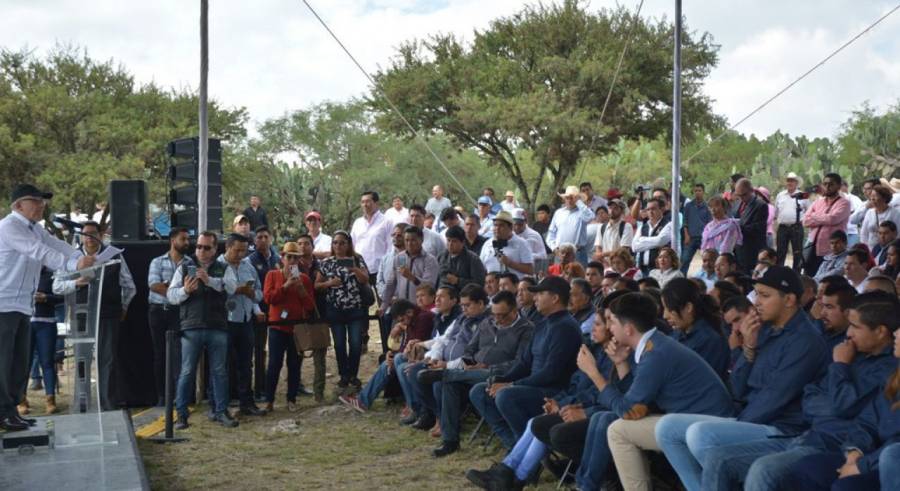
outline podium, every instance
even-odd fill
[[[58,272],[55,279],[66,281],[81,281],[86,283],[65,296],[65,321],[67,342],[72,348],[75,367],[70,373],[70,384],[73,394],[71,412],[78,414],[100,412],[99,384],[92,384],[92,374],[99,355],[97,347],[103,333],[99,330],[101,301],[106,268],[122,262],[118,258],[75,272]]]

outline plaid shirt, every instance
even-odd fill
[[[163,283],[170,284],[176,270],[184,260],[176,264],[172,261],[167,251],[167,253],[152,260],[149,267],[148,278],[148,286],[158,283]],[[151,290],[150,289],[148,300],[150,304],[165,305],[170,305],[170,303],[165,295],[161,295]]]

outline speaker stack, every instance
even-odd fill
[[[169,188],[169,202],[172,227],[187,227],[192,237],[197,235],[198,205],[199,137],[178,139],[169,143],[167,147],[170,163],[168,176]],[[208,142],[207,195],[207,229],[221,234],[223,230],[222,205],[222,165],[220,140],[210,138]]]

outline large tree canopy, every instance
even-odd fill
[[[623,9],[591,12],[577,0],[567,0],[561,4],[528,6],[514,16],[493,21],[487,30],[475,33],[473,43],[466,45],[450,34],[405,43],[390,66],[376,74],[376,83],[418,131],[449,135],[459,147],[480,151],[490,164],[499,165],[516,184],[525,202],[532,203],[540,197],[545,178],[548,174],[552,191],[567,183],[583,157],[606,153],[622,139],[653,138],[671,132],[673,26],[665,20],[653,21],[635,17]],[[683,121],[685,138],[690,138],[698,129],[718,127],[722,122],[712,114],[709,99],[701,93],[702,82],[717,61],[717,48],[707,33],[699,36],[686,32],[683,37]],[[369,103],[379,111],[378,124],[394,133],[409,135],[408,129],[376,88]],[[602,122],[600,116],[623,45],[629,36],[634,36]],[[534,164],[520,161],[521,150],[528,150]]]
[[[168,140],[197,134],[197,98],[193,93],[160,88],[153,84],[137,85],[130,73],[110,61],[98,62],[77,49],[63,46],[54,49],[44,60],[27,51],[0,50],[0,193],[6,197],[14,183],[32,181],[55,191],[54,211],[68,211],[69,206],[79,206],[88,211],[96,202],[105,201],[109,179],[147,179],[150,183],[151,194],[159,200],[165,193],[164,181],[167,164],[165,146]],[[222,109],[214,100],[209,105],[210,135],[227,140],[244,137],[247,115],[244,109]]]

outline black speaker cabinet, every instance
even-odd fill
[[[142,180],[111,180],[109,188],[109,201],[112,231],[112,238],[116,241],[123,241],[142,240],[146,238],[147,230],[148,200],[147,183]]]

